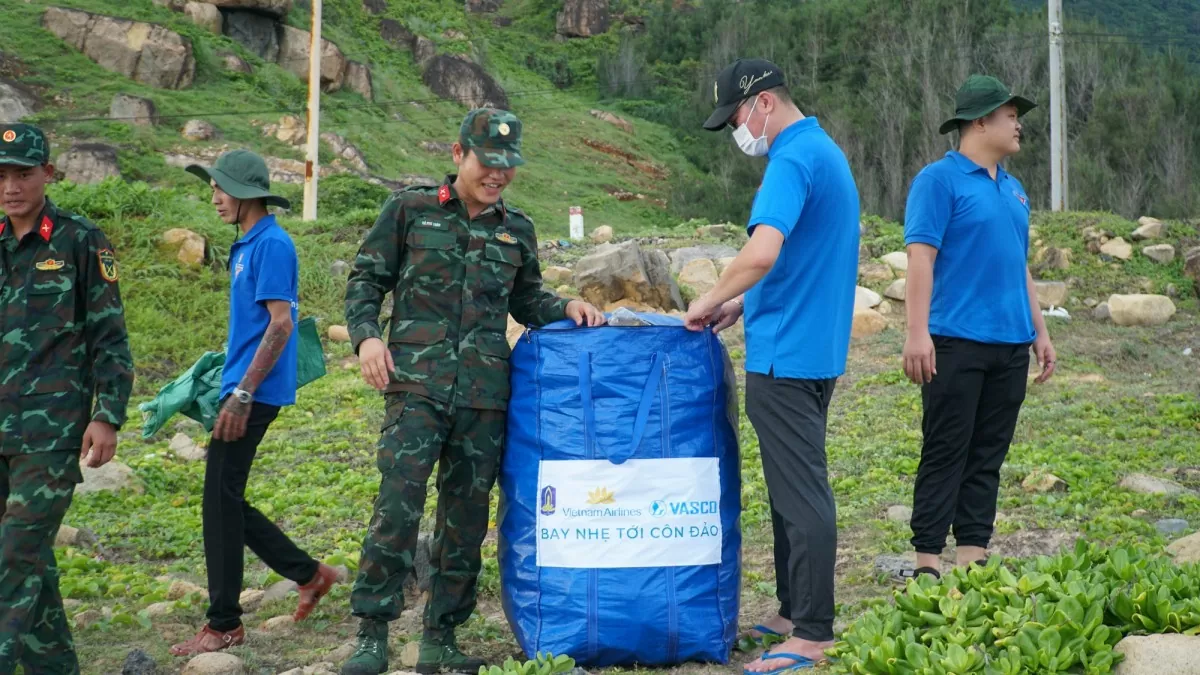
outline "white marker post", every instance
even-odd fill
[[[584,239],[584,225],[582,211],[582,207],[578,206],[569,207],[569,219],[570,239],[577,241]]]

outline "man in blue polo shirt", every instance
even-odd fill
[[[1027,265],[1030,203],[1020,182],[1004,170],[1000,163],[1020,150],[1020,117],[1036,104],[1014,95],[996,78],[972,74],[956,94],[956,115],[941,126],[940,132],[960,131],[960,148],[922,170],[912,183],[906,210],[905,237],[908,254],[906,301],[908,333],[903,352],[903,367],[909,379],[922,386],[924,440],[914,491],[911,542],[918,554],[916,574],[939,575],[939,557],[952,526],[959,566],[984,561],[993,530],[1001,466],[1009,448],[1026,390],[1031,344],[1042,371],[1035,381],[1044,382],[1054,373],[1056,356],[1039,309],[1035,287]]]
[[[824,650],[833,644],[836,508],[828,480],[825,446],[826,418],[836,379],[844,373],[851,332],[859,248],[859,201],[856,186],[843,152],[812,117],[805,117],[789,97],[780,68],[764,60],[738,60],[719,74],[714,85],[715,110],[704,126],[711,131],[732,127],[734,140],[747,155],[770,157],[748,222],[749,242],[727,268],[712,291],[692,303],[685,320],[690,329],[720,331],[736,322],[744,310],[747,351],[746,409],[757,433],[771,505],[779,614],[750,631],[755,638],[772,633],[789,635],[787,640],[746,667],[747,672],[766,673],[809,667],[824,658]]]
[[[299,605],[293,616],[296,621],[306,618],[335,582],[338,573],[298,548],[277,526],[243,499],[246,483],[257,448],[281,407],[294,404],[297,379],[298,258],[290,237],[267,211],[268,204],[288,208],[288,201],[270,193],[268,168],[261,157],[243,149],[223,154],[212,168],[191,165],[185,169],[212,186],[212,203],[222,221],[236,226],[243,235],[230,250],[231,293],[227,348],[220,395],[222,403],[208,449],[203,499],[203,531],[210,601],[207,624],[192,639],[171,647],[171,654],[185,656],[216,651],[243,644],[245,637],[239,600],[242,589],[245,545],[275,572],[299,584]]]

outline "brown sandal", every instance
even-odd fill
[[[332,587],[337,581],[339,573],[336,569],[325,564],[321,563],[313,579],[298,589],[300,598],[298,606],[293,616],[295,622],[301,621],[309,616],[323,596],[327,594]]]
[[[185,642],[170,647],[170,653],[175,656],[191,656],[223,650],[244,644],[245,634],[244,626],[240,626],[233,631],[223,632],[216,631],[206,625],[193,638]]]

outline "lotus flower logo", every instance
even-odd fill
[[[609,490],[603,487],[599,487],[588,492],[588,498],[587,503],[592,505],[611,504],[615,503],[615,495]]]

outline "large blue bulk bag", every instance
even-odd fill
[[[667,665],[690,661],[727,663],[736,638],[740,581],[740,482],[736,385],[730,360],[720,340],[709,331],[689,332],[678,319],[652,314],[638,316],[653,325],[577,328],[568,320],[523,333],[511,356],[512,393],[508,410],[507,439],[500,472],[499,557],[503,607],[521,647],[530,659],[538,652],[569,655],[584,666]]]

